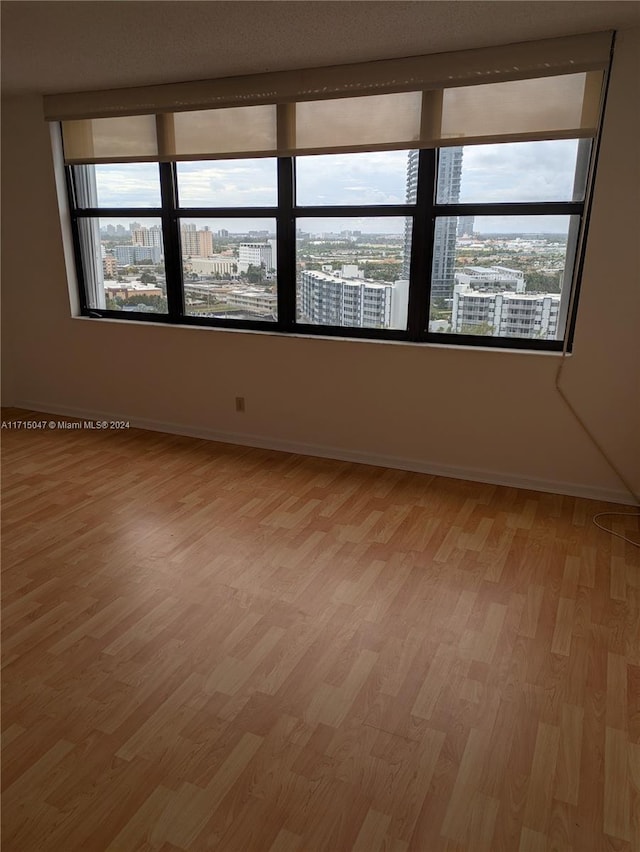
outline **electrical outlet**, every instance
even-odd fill
[[[235,397],[235,409],[237,413],[245,413],[245,397]]]

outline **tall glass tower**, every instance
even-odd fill
[[[439,298],[450,299],[453,295],[457,217],[441,217],[436,220],[435,226],[432,274],[432,300]],[[459,203],[463,153],[463,147],[448,147],[440,149],[438,160],[437,203]],[[419,151],[410,151],[408,155],[406,189],[406,203],[415,203],[418,174]],[[408,278],[410,267],[411,235],[412,222],[408,219],[405,226],[403,277]]]

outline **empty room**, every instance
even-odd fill
[[[456,2],[104,0],[3,0],[2,11],[2,849],[11,852],[635,852],[640,849],[640,145],[640,4],[636,2]]]

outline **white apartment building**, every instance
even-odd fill
[[[237,262],[235,258],[223,255],[215,255],[209,258],[192,258],[189,262],[189,270],[199,275],[214,275],[218,274],[228,276],[234,276],[237,272]]]
[[[510,290],[520,293],[525,292],[526,284],[523,271],[501,266],[486,267],[482,266],[467,266],[456,270],[454,277],[456,285],[466,285],[475,290]]]
[[[508,292],[485,292],[471,289],[468,284],[456,284],[453,297],[452,324],[452,333],[480,333],[493,336],[547,339],[557,339],[560,304],[560,296],[556,294],[532,294]]]
[[[348,279],[364,279],[364,272],[355,264],[342,264],[340,272],[340,277]]]
[[[303,271],[300,275],[297,291],[300,321],[326,325],[374,328],[406,328],[408,287],[408,281],[399,281],[394,284],[378,283],[354,278],[350,279],[320,271]]]
[[[240,243],[239,247],[238,266],[238,271],[245,274],[250,266],[258,267],[263,266],[266,272],[276,269],[276,262],[275,241],[270,241],[258,243],[254,242],[248,243]]]
[[[160,263],[162,258],[162,252],[160,247],[151,245],[147,246],[137,245],[116,245],[113,250],[118,266],[133,265],[142,262],[150,262],[156,264]]]

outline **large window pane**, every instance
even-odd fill
[[[562,340],[566,319],[565,315],[580,217],[558,216],[530,216],[474,217],[473,227],[469,229],[464,217],[443,217],[436,219],[429,328],[433,332],[549,340]]]
[[[180,207],[268,207],[277,205],[277,160],[273,158],[250,159],[186,162],[177,163],[178,193]]]
[[[387,329],[407,329],[408,282],[403,273],[406,255],[411,255],[411,229],[405,227],[406,219],[399,217],[361,218],[298,218],[297,223],[296,258],[297,292],[297,322],[325,325]]]
[[[277,318],[277,248],[275,219],[215,219],[195,218],[179,220],[186,315],[208,318],[226,318],[238,320],[260,320],[274,322]]]
[[[416,182],[408,181],[408,159],[411,152],[403,151],[392,151],[296,157],[296,188],[297,204],[303,206],[340,205],[367,205],[415,203]]]
[[[161,206],[159,167],[157,163],[120,163],[116,164],[82,165],[73,167],[77,203],[80,208],[99,207],[117,207],[152,208]]]
[[[584,196],[591,140],[568,139],[443,148],[439,153],[438,180],[436,197],[437,203],[480,203],[580,201]]]
[[[167,305],[163,239],[160,218],[142,218],[138,221],[107,217],[103,218],[80,218],[78,222],[85,285],[89,307],[96,309],[107,309],[128,312],[167,313]]]

